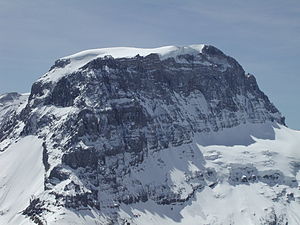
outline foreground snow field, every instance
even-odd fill
[[[118,212],[120,217],[131,224],[149,225],[154,224],[182,224],[191,225],[196,224],[266,224],[270,224],[273,220],[275,224],[300,224],[300,191],[298,185],[300,181],[300,132],[275,124],[274,123],[243,125],[207,135],[196,135],[193,143],[166,149],[149,155],[142,164],[132,170],[132,176],[138,178],[141,183],[150,185],[161,182],[166,182],[178,193],[184,197],[190,196],[189,200],[181,204],[159,205],[150,200],[146,202],[128,205],[122,204]],[[45,173],[42,161],[42,141],[33,135],[21,139],[0,154],[1,173],[0,178],[0,210],[1,214],[0,224],[34,224],[22,215],[22,211],[28,205],[32,195],[37,195],[43,191],[44,173]],[[69,211],[61,207],[61,211],[50,213],[47,218],[48,224],[104,224],[110,220],[105,211],[100,214],[94,211]],[[192,193],[195,186],[200,185],[192,180],[201,173],[203,167],[210,168],[212,172],[210,185],[201,187]],[[251,135],[254,130],[262,130],[261,134],[256,137]],[[219,143],[214,146],[210,143]]]
[[[203,164],[209,167],[216,169],[218,176],[218,183],[214,188],[207,187],[196,193],[194,197],[186,206],[176,207],[170,210],[170,207],[161,207],[152,203],[138,204],[129,208],[125,208],[122,213],[129,216],[138,215],[134,222],[138,224],[184,224],[188,225],[197,224],[287,224],[300,224],[300,193],[298,184],[300,183],[300,132],[281,126],[274,126],[274,139],[261,139],[253,137],[254,142],[249,145],[239,145],[227,146],[228,141],[234,140],[234,137],[230,139],[218,139],[219,143],[223,141],[224,145],[210,145],[204,146],[199,143],[195,143],[198,147],[197,151],[200,151],[204,158]],[[273,174],[277,172],[281,174],[273,185],[271,181],[260,182],[258,181],[249,181],[252,176],[258,174],[252,170],[255,168],[262,174]],[[240,127],[231,129],[237,132],[237,136],[244,130]],[[170,160],[170,166],[175,166],[170,173],[178,168],[179,165],[174,165],[174,161]],[[238,180],[232,181],[233,170],[235,170]],[[195,165],[199,159],[190,161],[190,165]],[[173,185],[183,187],[183,183],[178,182]],[[183,174],[188,171],[179,169]],[[247,176],[247,180],[243,181],[243,176]],[[215,134],[217,138],[223,134]],[[197,166],[193,166],[194,170],[197,170]],[[275,215],[282,215],[280,218]]]

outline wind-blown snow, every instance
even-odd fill
[[[172,57],[179,55],[188,54],[196,54],[201,53],[204,46],[203,44],[198,44],[200,45],[191,45],[182,47],[174,46],[165,46],[157,48],[145,48],[123,47],[117,47],[107,48],[93,49],[84,51],[68,56],[62,58],[62,59],[81,60],[88,57],[97,57],[111,56],[115,58],[126,58],[133,57],[137,55],[144,56],[146,56],[152,53],[158,54],[159,55],[161,59]]]
[[[120,47],[104,48],[87,50],[71,55],[61,58],[61,60],[70,60],[70,63],[63,68],[57,68],[48,72],[42,77],[38,80],[44,81],[48,81],[55,82],[65,75],[69,74],[77,70],[89,62],[97,58],[107,56],[111,56],[115,58],[129,58],[134,57],[137,55],[146,56],[152,53],[158,54],[161,60],[168,58],[174,57],[185,54],[189,54],[193,55],[201,53],[204,46],[206,46],[202,44],[192,45],[182,47],[174,46],[167,46],[156,48],[144,48],[124,47]]]
[[[32,196],[40,194],[44,188],[44,167],[42,161],[42,140],[34,136],[27,136],[16,143],[11,145],[10,147],[0,154],[0,224],[6,225],[27,224],[33,224],[22,216],[22,211],[28,206]]]

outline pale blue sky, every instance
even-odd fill
[[[203,43],[211,44],[219,48],[227,54],[237,59],[247,72],[253,73],[256,77],[260,87],[285,116],[289,127],[300,129],[300,121],[298,116],[300,111],[300,74],[299,70],[300,58],[300,0],[254,0],[250,1],[234,0],[212,0],[208,1],[194,0],[189,1],[171,0],[150,1],[146,0],[112,0],[108,1],[94,0],[0,0],[0,93],[13,91],[24,92],[29,92],[32,82],[46,72],[57,58],[90,48],[119,46],[154,47],[166,45],[183,45]]]

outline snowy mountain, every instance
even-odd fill
[[[112,48],[88,50],[57,60],[47,73],[34,83],[29,96],[12,93],[0,95],[0,224],[139,224],[300,224],[300,148],[300,132],[285,127],[284,118],[258,86],[254,76],[246,73],[236,60],[210,45],[192,45],[184,47],[169,46],[153,49],[123,48]]]

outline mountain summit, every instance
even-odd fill
[[[300,194],[298,187],[300,164],[299,144],[300,133],[285,127],[284,118],[258,86],[254,76],[246,73],[236,60],[211,45],[191,45],[184,47],[169,46],[151,49],[127,48],[108,48],[89,50],[58,59],[48,72],[33,84],[30,95],[8,94],[0,96],[0,163],[1,167],[0,182],[0,222],[6,224],[185,224],[299,224]]]

